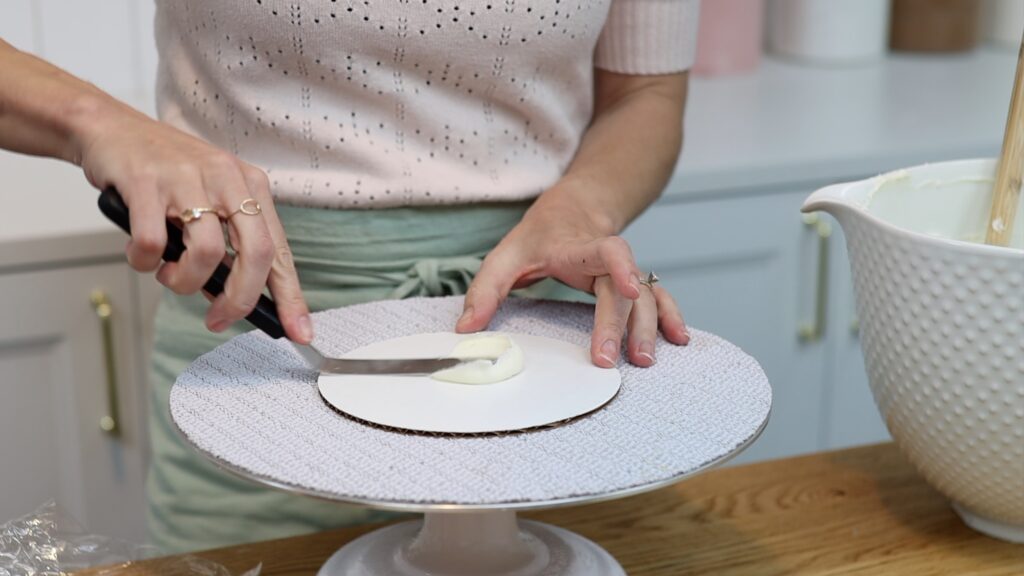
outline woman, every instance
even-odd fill
[[[659,327],[666,339],[681,346],[690,340],[676,303],[660,286],[643,283],[628,245],[616,235],[660,194],[680,152],[682,115],[695,41],[697,0],[436,0],[283,2],[279,0],[222,0],[194,3],[158,1],[156,28],[160,56],[157,122],[39,59],[0,43],[0,147],[78,163],[95,187],[117,186],[131,211],[132,235],[125,252],[132,267],[155,275],[167,288],[159,310],[152,373],[152,465],[148,483],[150,539],[171,552],[273,537],[371,519],[372,513],[268,490],[224,474],[182,445],[169,421],[167,402],[172,381],[194,358],[249,327],[238,324],[267,285],[291,340],[307,344],[315,333],[308,311],[385,298],[466,293],[464,311],[454,327],[463,333],[484,329],[509,291],[528,286],[531,295],[566,298],[589,292],[597,297],[590,357],[597,366],[613,367],[621,356],[638,366],[651,366]],[[234,262],[225,293],[208,304],[197,293],[227,250],[221,225],[227,228]],[[188,249],[178,263],[161,263],[165,217],[181,219]]]

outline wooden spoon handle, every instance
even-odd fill
[[[985,240],[988,245],[1007,246],[1010,240],[1020,195],[1024,168],[1024,38],[1022,38],[1015,79],[1007,121],[1001,155],[998,166]]]

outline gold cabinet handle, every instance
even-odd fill
[[[121,433],[119,424],[118,393],[117,373],[114,352],[113,329],[113,310],[108,295],[101,290],[94,290],[90,297],[91,304],[100,324],[106,376],[107,414],[101,417],[99,423],[100,429],[107,434],[114,437],[119,437]]]
[[[832,228],[829,222],[823,219],[816,213],[803,215],[804,224],[813,230],[818,238],[818,261],[817,265],[814,316],[811,322],[801,324],[798,334],[801,341],[810,343],[819,341],[825,335],[828,299],[829,259],[829,246]]]

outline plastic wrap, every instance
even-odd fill
[[[135,544],[122,540],[88,533],[83,526],[51,500],[29,514],[0,525],[0,576],[57,576],[88,568],[102,568],[98,574],[116,574],[119,569],[132,562],[162,556],[161,550],[153,546]],[[170,564],[161,565],[162,569],[183,575],[214,576],[233,576],[224,566],[195,556],[179,556]],[[258,565],[240,576],[258,576],[262,566]]]

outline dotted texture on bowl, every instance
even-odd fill
[[[938,490],[979,516],[1024,526],[1024,254],[926,238],[897,231],[868,220],[856,219],[842,222],[848,241],[862,332],[862,343],[872,392],[890,432],[909,459]]]
[[[621,363],[622,387],[617,397],[599,411],[556,428],[499,436],[434,436],[403,433],[365,425],[334,412],[319,396],[315,376],[288,345],[254,331],[238,337],[196,360],[174,385],[170,398],[171,416],[185,437],[202,452],[243,474],[299,491],[340,500],[408,505],[446,503],[472,505],[539,503],[607,494],[667,482],[712,464],[749,442],[768,420],[772,392],[759,363],[731,344],[710,334],[694,330],[690,346],[679,347],[660,341],[656,349],[658,364],[646,370]],[[375,302],[315,314],[318,349],[335,356],[377,341],[418,333],[450,330],[462,309],[462,297]],[[514,299],[504,304],[490,329],[549,336],[588,348],[594,308],[586,305]]]

